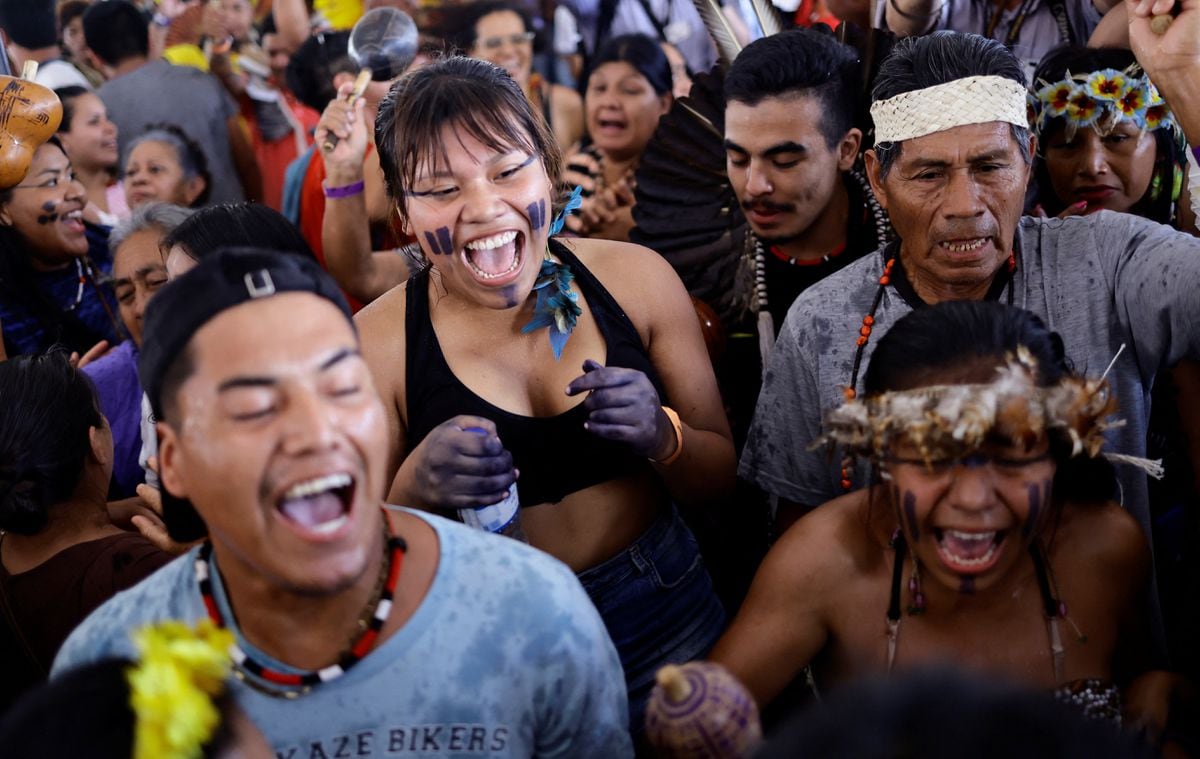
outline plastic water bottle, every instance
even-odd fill
[[[458,514],[463,523],[468,526],[519,540],[523,542],[528,542],[520,526],[520,506],[516,482],[510,485],[506,496],[497,503],[478,507],[459,509]],[[464,430],[485,435],[489,434],[486,430],[476,427],[469,427]]]

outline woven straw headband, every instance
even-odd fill
[[[895,142],[916,138],[960,126],[1003,121],[1023,128],[1029,127],[1026,89],[1022,84],[1008,78],[990,75],[969,77],[902,94],[873,104],[870,111],[875,124],[877,143]]]

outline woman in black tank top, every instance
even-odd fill
[[[680,510],[700,518],[732,490],[735,462],[730,433],[694,310],[680,281],[665,260],[644,248],[605,241],[557,241],[552,216],[562,200],[550,178],[559,176],[561,157],[545,125],[512,80],[490,63],[451,57],[402,78],[380,108],[375,134],[387,186],[406,232],[419,242],[429,269],[377,300],[358,316],[363,346],[396,433],[390,501],[455,517],[455,511],[499,502],[515,481],[521,505],[521,524],[530,542],[574,568],[604,619],[627,671],[633,732],[640,733],[642,706],[660,664],[703,656],[724,627],[724,615]]]

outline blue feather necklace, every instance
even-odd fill
[[[569,266],[555,261],[547,250],[533,289],[537,294],[533,317],[522,329],[522,333],[529,333],[544,327],[548,328],[550,343],[556,360],[560,359],[567,340],[573,330],[582,311],[578,303],[578,295],[571,290],[571,283],[575,277]],[[566,216],[581,206],[581,188],[577,186],[573,191],[565,206],[552,222],[549,229],[549,237],[559,233],[565,224]]]

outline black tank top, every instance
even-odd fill
[[[522,507],[558,502],[571,493],[651,467],[645,458],[635,455],[626,445],[599,438],[583,429],[588,413],[581,402],[559,416],[531,417],[510,413],[477,396],[453,374],[440,347],[429,316],[428,273],[423,272],[408,281],[406,310],[407,362],[406,373],[408,429],[406,454],[411,452],[436,426],[458,415],[475,415],[494,421],[500,440],[513,456],[514,466],[519,470],[518,493]],[[661,403],[669,404],[664,390],[634,325],[606,289],[563,244],[550,240],[551,252],[575,274],[575,282],[588,305],[607,347],[607,365],[634,369],[644,372],[657,390]]]

